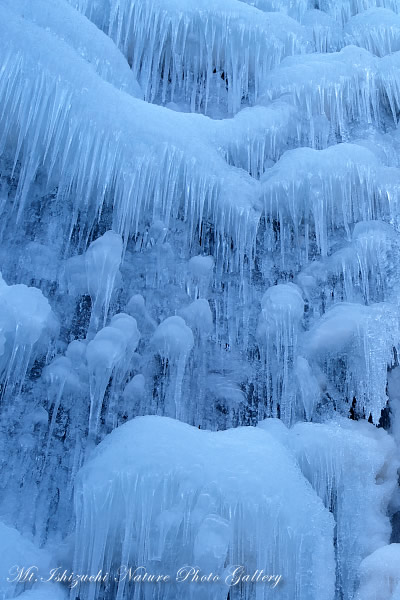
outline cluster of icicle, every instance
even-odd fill
[[[184,564],[198,564],[203,571],[218,570],[221,581],[204,586],[172,584],[159,589],[110,580],[106,585],[76,587],[73,596],[83,599],[227,600],[262,600],[272,594],[283,600],[372,600],[378,588],[381,600],[395,600],[400,585],[388,514],[399,510],[396,484],[400,399],[396,390],[400,345],[400,134],[400,1],[392,0],[272,0],[34,0],[2,0],[0,12],[0,398],[5,440],[0,449],[5,488],[0,507],[8,526],[1,525],[15,563],[34,560],[32,547],[10,525],[52,550],[72,534],[52,556],[80,573],[113,570],[122,564],[144,565],[171,574]],[[282,575],[284,581],[274,589],[246,583],[228,588],[223,581],[234,564]],[[35,587],[20,594],[27,599],[64,597],[67,589]],[[393,436],[376,428],[390,404]],[[7,588],[6,599],[19,590]]]

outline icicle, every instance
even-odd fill
[[[114,385],[120,384],[130,367],[131,360],[140,338],[135,319],[128,315],[121,313],[113,316],[109,326],[102,328],[87,346],[86,354],[89,374],[90,394],[89,437],[91,441],[95,441],[99,432],[101,411],[107,387],[112,376]]]
[[[187,326],[181,317],[169,317],[162,322],[155,331],[150,343],[155,352],[163,359],[165,367],[168,367],[170,381],[167,384],[164,413],[177,418],[183,418],[184,413],[184,405],[182,401],[182,385],[188,358],[193,347],[194,341],[192,330]]]
[[[289,424],[296,419],[295,392],[293,388],[294,364],[297,348],[297,340],[304,311],[304,302],[300,290],[296,285],[289,283],[271,287],[264,295],[261,302],[262,309],[257,330],[257,337],[264,364],[266,396],[266,414],[276,416],[279,410],[280,417],[285,423]]]
[[[92,304],[91,321],[89,327],[89,335],[95,333],[100,326],[104,327],[108,316],[109,308],[111,299],[122,258],[123,244],[121,236],[111,231],[107,231],[104,235],[92,242],[85,254],[85,260],[87,283],[87,288],[92,300]]]

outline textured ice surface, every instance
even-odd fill
[[[38,572],[44,575],[49,572],[50,566],[50,556],[45,552],[37,548],[30,540],[23,537],[17,530],[0,522],[0,549],[1,553],[0,566],[0,597],[5,600],[15,597],[24,589],[24,584],[18,581],[18,568],[24,567],[25,568],[33,567],[30,573],[33,573],[32,577],[36,579]],[[36,598],[31,591],[19,596],[28,599],[32,596],[32,599]],[[50,600],[50,595],[48,594],[42,597]],[[31,587],[32,584],[26,583],[27,587]],[[54,597],[58,600],[58,596]]]
[[[304,301],[300,290],[296,285],[289,283],[270,287],[263,296],[261,302],[261,313],[257,330],[257,336],[261,353],[265,366],[265,376],[267,384],[267,396],[271,398],[272,416],[277,416],[278,412],[281,419],[287,424],[291,423],[296,411],[296,403],[295,396],[296,389],[293,385],[295,362],[298,348],[297,347],[298,335],[301,329],[301,322],[304,311]]]
[[[305,337],[305,346],[307,355],[322,366],[329,378],[345,396],[348,400],[357,399],[357,403],[367,417],[371,414],[376,423],[379,419],[381,410],[385,408],[387,401],[386,389],[387,383],[387,369],[394,364],[399,336],[397,313],[396,307],[383,303],[366,306],[354,303],[338,303],[325,313]]]
[[[182,212],[192,220],[191,230],[201,223],[204,209],[209,214],[217,230],[224,234],[230,222],[239,254],[253,242],[258,219],[256,183],[242,172],[232,169],[204,139],[198,119],[144,103],[117,90],[99,78],[85,61],[75,54],[66,44],[40,29],[14,17],[12,13],[2,7],[5,42],[1,54],[7,65],[0,81],[0,94],[6,109],[0,123],[0,147],[6,145],[14,162],[21,161],[22,169],[17,190],[14,210],[20,218],[31,187],[40,167],[47,172],[48,189],[58,182],[58,196],[73,203],[71,214],[71,231],[79,219],[86,221],[85,231],[89,232],[107,202],[112,200],[114,209],[113,224],[116,231],[126,236],[135,232],[145,209],[167,221]],[[24,31],[24,46],[14,47],[22,27]],[[11,103],[10,87],[16,100]],[[94,169],[94,161],[98,162],[99,168]],[[227,177],[221,179],[224,169]],[[162,185],[167,179],[171,185]]]

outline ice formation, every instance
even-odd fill
[[[81,0],[78,4],[81,10],[110,35],[126,55],[131,63],[133,73],[143,88],[145,100],[163,102],[184,102],[193,110],[202,110],[207,113],[210,104],[223,104],[230,113],[235,113],[240,109],[243,97],[252,104],[258,100],[260,84],[268,71],[288,55],[307,50],[309,43],[307,33],[296,21],[282,14],[263,12],[254,7],[235,0],[216,0],[212,3],[207,0],[185,3],[175,0],[168,0],[161,3],[149,1],[127,3],[116,0],[97,4],[91,0]],[[159,77],[160,72],[169,74],[162,81]]]
[[[345,32],[351,42],[366,49],[372,53],[381,57],[400,50],[400,16],[396,14],[392,11],[384,8],[377,8],[365,11],[351,18],[345,28]]]
[[[333,512],[337,528],[336,541],[336,553],[338,584],[343,591],[343,599],[353,598],[357,587],[359,575],[359,566],[362,560],[373,562],[374,552],[380,552],[380,548],[390,541],[390,524],[386,511],[396,485],[398,462],[395,445],[389,435],[372,427],[368,423],[352,422],[344,418],[326,424],[310,423],[300,423],[290,430],[285,430],[281,423],[273,420],[262,421],[260,427],[273,435],[294,453],[304,474],[326,506]],[[353,460],[348,461],[349,452]],[[350,513],[352,518],[348,519]]]
[[[385,408],[387,401],[386,389],[387,383],[387,369],[394,364],[399,338],[397,311],[395,307],[385,303],[366,306],[354,303],[338,303],[325,313],[310,331],[305,340],[307,356],[319,363],[327,374],[329,379],[342,392],[349,403],[356,397],[358,405],[368,418],[370,414],[375,422],[379,421],[381,411]],[[344,371],[340,369],[344,362]]]
[[[206,596],[214,600],[225,599],[229,590],[232,598],[251,598],[256,593],[252,586],[228,586],[225,582],[234,565],[240,565],[246,555],[250,572],[260,569],[271,574],[284,573],[282,587],[276,586],[273,592],[277,598],[332,599],[334,584],[334,560],[332,538],[333,519],[321,501],[302,477],[299,469],[283,446],[266,433],[255,428],[243,428],[222,432],[202,431],[171,419],[156,417],[145,417],[135,419],[114,431],[99,447],[94,456],[79,473],[76,493],[77,539],[92,541],[77,546],[74,566],[89,572],[118,569],[120,564],[148,565],[171,577],[171,583],[163,588],[163,598],[201,599]],[[175,575],[184,564],[198,566],[203,574],[210,574],[210,568],[221,575],[221,581],[215,585],[174,581]],[[118,585],[113,583],[109,592],[114,598],[140,597],[148,584],[136,585],[122,578]],[[96,597],[96,587],[82,587],[72,596],[90,600]],[[270,587],[257,585],[257,598],[268,598],[272,592]]]
[[[1,440],[0,444],[2,539],[13,541],[2,553],[22,561],[36,561],[35,546],[44,547],[52,562],[80,571],[116,567],[126,558],[157,571],[195,563],[224,577],[235,562],[249,570],[264,567],[284,576],[274,590],[244,583],[230,588],[220,582],[185,586],[175,583],[156,589],[126,585],[82,586],[71,597],[105,600],[257,600],[273,596],[285,600],[394,600],[399,594],[395,568],[400,538],[400,494],[396,479],[400,438],[399,351],[400,235],[400,86],[400,4],[398,0],[3,0],[0,4],[0,372]],[[70,596],[67,586],[4,587],[0,580],[0,597],[45,600]]]

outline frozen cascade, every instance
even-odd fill
[[[3,0],[0,6],[0,392],[2,414],[0,434],[2,577],[8,560],[85,571],[116,568],[125,560],[155,573],[193,563],[224,578],[235,562],[251,572],[262,567],[284,577],[274,589],[247,583],[229,588],[220,582],[157,587],[84,584],[71,595],[67,585],[6,586],[0,576],[0,600],[61,600],[67,597],[96,600],[262,600],[272,596],[286,600],[399,600],[396,566],[400,530],[399,455],[400,173],[399,0],[36,0]]]
[[[400,238],[398,233],[391,225],[378,221],[358,222],[354,228],[351,243],[331,254],[327,259],[320,261],[314,261],[301,272],[298,277],[298,282],[303,288],[304,292],[312,302],[313,310],[316,314],[324,312],[321,300],[321,288],[326,292],[323,294],[325,310],[332,303],[339,301],[357,302],[361,301],[366,304],[387,301],[397,302],[399,274],[398,270],[400,246]]]
[[[121,313],[113,316],[109,325],[100,330],[96,335],[93,340],[88,343],[86,354],[89,374],[90,390],[89,436],[96,437],[99,430],[100,415],[107,386],[112,376],[114,385],[120,383],[129,370],[131,361],[139,341],[140,336],[135,319],[128,315]],[[108,411],[112,418],[114,406],[109,406]]]
[[[389,215],[390,205],[382,192],[382,209],[377,202],[380,179],[376,172],[383,168],[375,154],[366,148],[352,144],[339,144],[320,151],[307,148],[299,148],[286,152],[274,166],[266,172],[262,180],[265,209],[266,214],[275,217],[281,224],[280,238],[278,242],[283,258],[292,248],[292,235],[297,242],[304,235],[304,255],[298,257],[299,262],[308,262],[313,237],[319,253],[324,257],[328,252],[332,237],[338,228],[343,228],[350,238],[350,225],[360,220],[368,220]],[[273,245],[275,236],[271,219],[269,235]]]
[[[114,431],[99,447],[94,456],[79,473],[76,488],[77,540],[87,540],[76,545],[74,567],[94,573],[101,569],[111,571],[121,564],[148,565],[173,578],[183,564],[198,565],[203,573],[209,573],[211,568],[226,578],[234,565],[240,565],[246,555],[249,572],[258,568],[270,573],[284,573],[285,587],[276,586],[272,593],[281,599],[328,600],[333,598],[334,568],[332,537],[333,519],[312,489],[306,485],[297,466],[283,446],[263,431],[251,427],[221,432],[202,431],[171,419],[156,417],[137,418]],[[172,583],[163,587],[163,599],[199,600],[206,596],[212,600],[226,600],[228,588],[222,579],[221,585]],[[125,579],[108,591],[116,599],[139,598],[147,584],[133,586]],[[82,586],[73,596],[88,600],[98,598],[99,588]],[[243,593],[238,587],[230,586],[231,599],[254,597],[250,586],[243,586]],[[258,587],[257,598],[268,598],[272,592],[270,587]],[[171,543],[177,552],[171,555]]]
[[[116,277],[119,272],[119,268],[122,259],[123,243],[121,236],[111,231],[109,231],[92,243],[85,254],[85,262],[88,291],[92,299],[92,303],[91,322],[96,332],[100,322],[104,328],[107,319],[111,297],[114,287]]]
[[[387,508],[397,481],[397,469],[399,465],[394,442],[388,434],[364,422],[354,422],[341,418],[329,423],[300,423],[290,430],[286,430],[282,424],[273,420],[263,421],[259,426],[275,437],[293,451],[304,474],[325,504],[334,514],[337,528],[336,537],[337,586],[344,591],[343,598],[347,600],[354,597],[357,584],[360,561],[389,542],[390,534],[390,523],[387,514]]]
[[[240,109],[243,97],[252,105],[259,97],[260,84],[269,70],[275,66],[286,56],[307,51],[310,47],[308,32],[293,19],[283,14],[263,12],[238,0],[197,0],[193,3],[180,0],[148,0],[136,1],[116,0],[96,2],[92,0],[70,0],[112,37],[128,58],[134,75],[143,89],[145,99],[151,102],[183,102],[193,111],[201,110],[207,114],[209,106],[222,104],[229,113],[235,113]],[[159,72],[168,73],[168,77],[160,81]]]
[[[150,342],[155,352],[161,358],[166,381],[167,390],[165,394],[165,404],[168,406],[166,412],[180,419],[184,420],[185,416],[185,403],[182,397],[182,387],[187,361],[194,344],[193,332],[180,316],[166,318],[157,328]]]

